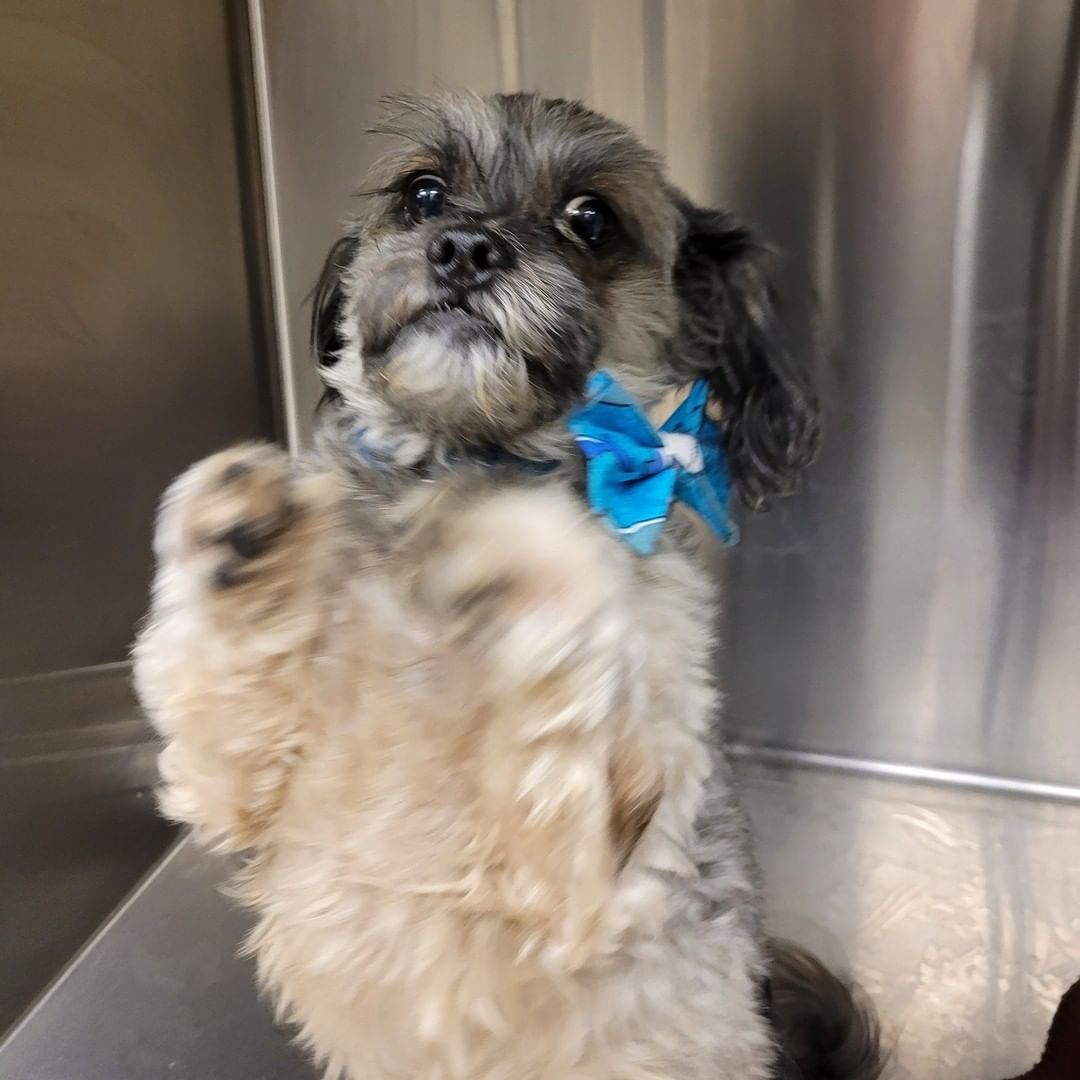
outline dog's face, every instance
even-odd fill
[[[401,138],[404,148],[377,164],[361,216],[330,254],[317,294],[313,336],[324,378],[342,406],[415,448],[510,447],[554,424],[581,398],[589,372],[601,365],[615,370],[646,402],[676,383],[701,375],[711,377],[728,440],[734,478],[748,503],[789,488],[816,444],[817,426],[812,397],[790,367],[774,333],[769,293],[753,268],[753,241],[724,215],[699,211],[666,182],[659,162],[627,129],[572,102],[521,94],[483,98],[468,96],[402,102],[380,130]]]

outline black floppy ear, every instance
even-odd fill
[[[679,326],[669,360],[682,378],[707,378],[719,410],[733,484],[745,505],[754,510],[765,509],[771,497],[794,492],[801,472],[814,459],[820,440],[820,413],[808,375],[798,367],[787,345],[777,312],[774,291],[763,272],[764,250],[749,231],[724,212],[699,208],[679,197],[686,227],[674,266],[674,284],[679,306]]]
[[[352,236],[344,236],[335,242],[329,252],[312,295],[312,312],[310,336],[311,347],[319,369],[332,366],[338,361],[340,351],[344,344],[340,330],[340,324],[344,299],[342,284],[342,275],[354,256],[358,242]]]

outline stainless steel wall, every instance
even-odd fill
[[[72,0],[1,0],[0,5],[0,214],[1,371],[0,453],[0,679],[124,659],[134,622],[145,606],[152,510],[164,483],[184,465],[224,440],[268,430],[260,404],[244,243],[226,3],[112,0],[87,4]]]
[[[718,567],[728,583],[724,669],[730,723],[749,742],[1080,786],[1080,688],[1075,659],[1080,653],[1080,488],[1078,484],[1075,217],[1078,172],[1076,34],[1072,0],[320,0],[254,0],[261,48],[264,124],[279,261],[279,315],[293,395],[292,434],[304,438],[316,391],[306,358],[304,298],[375,146],[365,134],[382,93],[443,85],[487,91],[522,87],[581,97],[633,125],[669,159],[673,176],[697,198],[730,206],[785,252],[780,273],[789,295],[817,292],[827,350],[817,363],[827,418],[827,446],[802,495],[746,526],[744,545]]]
[[[166,481],[192,460],[232,440],[270,432],[265,349],[259,350],[258,279],[244,229],[245,205],[252,202],[241,135],[244,30],[224,0],[0,0],[0,868],[0,946],[6,977],[0,985],[0,1031],[17,1015],[130,888],[171,837],[146,790],[156,777],[151,737],[130,696],[125,658],[135,622],[146,607],[153,508]]]

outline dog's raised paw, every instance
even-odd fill
[[[207,586],[218,591],[230,591],[254,579],[268,564],[302,514],[288,457],[283,451],[269,444],[246,444],[216,454],[192,467],[176,481],[164,498],[156,542],[160,558],[179,558],[197,572]]]

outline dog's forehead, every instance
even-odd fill
[[[655,158],[628,129],[589,110],[576,102],[540,98],[532,95],[506,95],[478,100],[453,99],[447,103],[445,118],[447,137],[465,142],[469,157],[490,182],[501,176],[506,183],[583,183],[595,176],[646,189],[661,182],[661,173]]]

